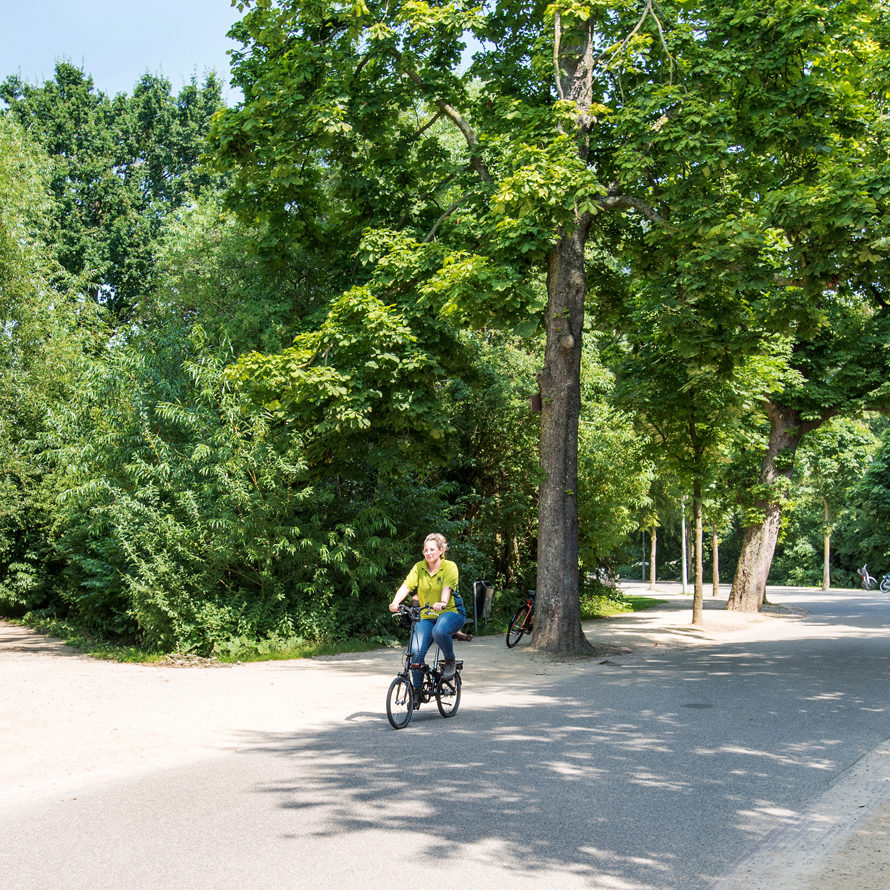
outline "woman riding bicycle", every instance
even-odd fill
[[[413,591],[420,602],[422,619],[416,623],[410,644],[412,658],[415,663],[422,662],[432,642],[437,642],[443,656],[442,679],[451,679],[455,673],[455,659],[452,638],[452,634],[461,628],[465,619],[456,606],[453,594],[458,585],[458,569],[456,563],[443,558],[448,546],[445,537],[437,532],[426,536],[423,547],[424,559],[415,564],[396,593],[389,607],[390,612],[397,612],[402,601]],[[422,674],[414,671],[412,677],[415,688],[422,686]]]

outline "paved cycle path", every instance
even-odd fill
[[[186,669],[98,662],[21,628],[0,623],[0,846],[6,886],[160,887],[175,879],[181,887],[295,886],[285,837],[299,840],[299,871],[326,870],[334,887],[354,878],[366,888],[388,886],[393,838],[399,837],[400,875],[415,882],[439,875],[475,887],[510,874],[514,887],[546,880],[550,887],[654,888],[683,887],[882,888],[888,886],[886,850],[890,789],[886,683],[890,662],[887,601],[872,594],[787,590],[770,592],[786,611],[752,617],[725,613],[723,598],[706,597],[705,626],[691,627],[690,598],[660,584],[667,606],[586,625],[586,633],[601,650],[595,659],[562,663],[530,651],[525,641],[508,651],[501,637],[477,638],[457,650],[466,663],[464,697],[458,717],[443,722],[434,709],[422,709],[407,730],[395,733],[386,723],[383,698],[400,659],[394,650],[301,661]],[[127,841],[109,837],[121,824],[108,813],[126,813],[156,855],[128,856],[126,881],[112,882],[103,856],[85,862],[79,840],[96,836],[110,850],[128,850]],[[255,827],[261,837],[242,852],[226,851],[223,838],[247,836],[243,825]],[[133,813],[136,800],[164,816],[160,825]],[[221,844],[216,858],[195,852],[207,842]],[[43,850],[34,837],[55,837]],[[64,836],[72,846],[59,861]]]

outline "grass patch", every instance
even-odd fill
[[[640,611],[667,603],[668,601],[644,596],[628,595],[623,595],[619,597],[596,595],[588,595],[581,598],[581,620],[590,620],[610,617],[615,615]]]
[[[371,639],[351,639],[336,643],[309,641],[295,639],[263,641],[249,641],[243,638],[219,645],[211,658],[215,661],[229,663],[286,660],[336,655],[345,653],[371,651],[394,644],[396,640],[376,637]],[[92,635],[68,621],[31,612],[19,619],[5,618],[10,623],[26,627],[60,640],[66,645],[94,658],[125,663],[159,663],[176,656],[188,659],[190,655],[150,651],[137,646],[115,644]]]
[[[315,642],[294,640],[273,644],[258,644],[219,652],[216,657],[221,663],[242,663],[275,660],[289,660],[325,656],[332,656],[347,653],[373,651],[391,643],[379,638],[374,639],[352,639],[338,643]]]

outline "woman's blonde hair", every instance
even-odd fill
[[[424,543],[425,544],[430,541],[434,542],[438,548],[445,552],[448,550],[448,544],[444,535],[440,533],[431,533],[425,538]]]

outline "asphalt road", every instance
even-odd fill
[[[277,732],[241,730],[234,750],[205,753],[188,761],[15,802],[0,813],[0,883],[8,890],[63,888],[151,890],[158,888],[389,888],[430,883],[464,888],[527,887],[653,890],[709,888],[774,833],[791,824],[845,774],[890,737],[890,597],[869,593],[771,592],[772,601],[807,612],[791,634],[765,640],[722,639],[719,644],[672,647],[642,643],[627,654],[559,665],[515,653],[515,670],[505,669],[501,639],[478,639],[460,651],[466,662],[461,713],[447,721],[426,705],[403,732],[390,729],[376,696],[355,703],[355,710],[311,724],[295,719],[293,728]],[[601,645],[622,630],[620,621],[588,625],[589,636]],[[498,647],[499,667],[486,671],[485,649]],[[395,655],[382,652],[379,662],[395,670]]]

